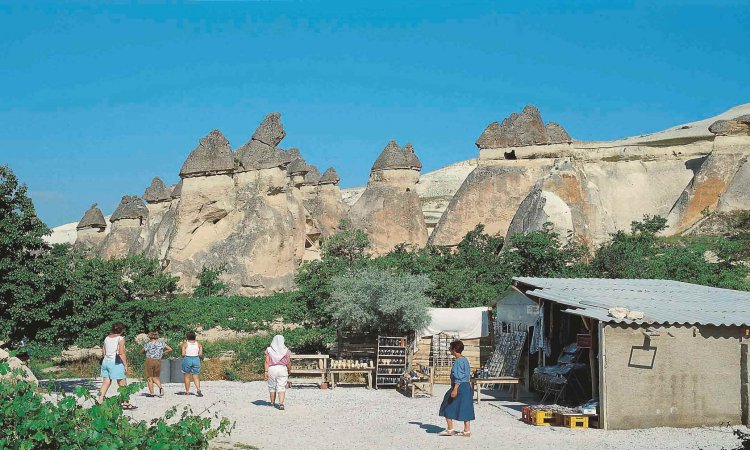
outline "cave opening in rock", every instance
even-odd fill
[[[504,152],[504,155],[505,159],[512,160],[516,160],[517,158],[515,152],[515,150],[511,150],[510,152]]]

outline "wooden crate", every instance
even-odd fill
[[[470,339],[462,340],[465,346],[463,354],[469,362],[472,372],[480,367],[487,362],[493,351],[492,342],[492,336],[479,339]],[[412,361],[413,365],[431,366],[431,351],[432,337],[425,337],[418,340],[415,353],[413,354]],[[438,384],[450,384],[450,366],[445,370],[439,370],[434,372],[434,382]]]

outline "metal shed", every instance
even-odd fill
[[[592,347],[591,359],[593,390],[600,403],[600,427],[612,429],[645,428],[663,426],[680,427],[747,423],[748,407],[748,375],[747,344],[750,331],[750,293],[667,280],[621,279],[566,279],[515,277],[512,285],[518,292],[541,306],[552,302],[561,313],[579,316],[591,327],[591,334],[597,342]],[[627,319],[611,308],[622,308],[640,319]]]

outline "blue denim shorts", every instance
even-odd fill
[[[183,374],[192,374],[196,375],[200,373],[201,366],[201,362],[199,357],[195,356],[187,356],[182,358],[181,366],[181,370]]]
[[[104,358],[102,362],[100,373],[101,378],[106,378],[116,380],[126,379],[125,368],[124,364],[116,364],[114,359],[108,359]]]

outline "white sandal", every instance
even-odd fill
[[[454,430],[448,430],[446,429],[437,434],[439,435],[437,436],[455,436],[459,434],[459,433]]]

